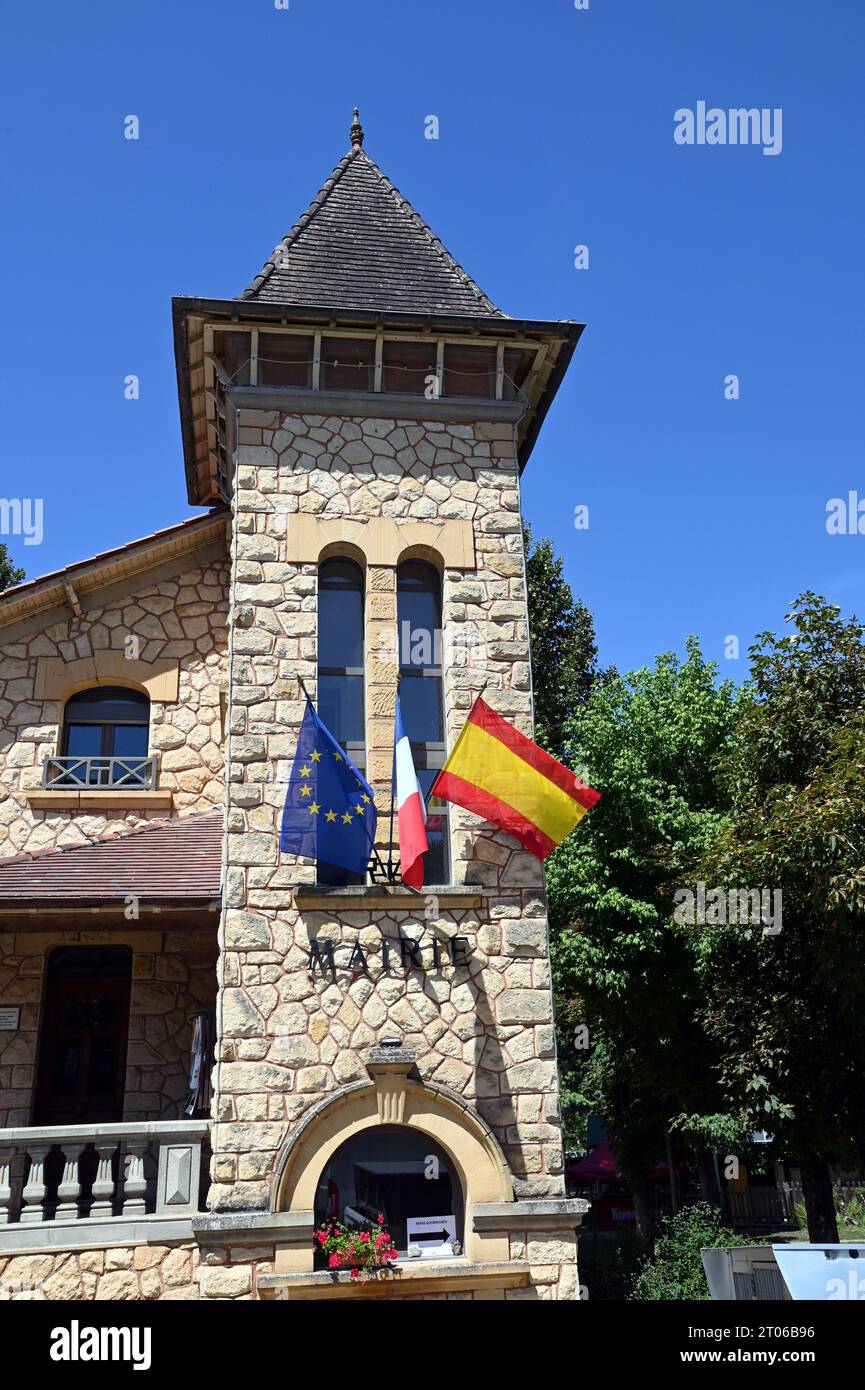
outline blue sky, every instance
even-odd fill
[[[242,289],[345,151],[352,106],[359,103],[370,153],[494,300],[514,316],[580,319],[588,325],[524,478],[524,509],[537,534],[549,535],[565,558],[569,580],[595,611],[602,661],[633,668],[696,633],[727,675],[742,678],[747,662],[723,659],[725,636],[737,635],[743,656],[756,631],[780,626],[790,598],[805,587],[830,595],[848,611],[865,611],[865,535],[827,535],[827,500],[865,489],[863,442],[862,74],[865,5],[849,0],[590,0],[586,11],[567,0],[436,0],[294,0],[282,11],[270,0],[152,0],[145,6],[93,0],[84,7],[49,1],[5,8],[0,66],[0,144],[6,211],[0,231],[4,321],[0,367],[0,495],[44,497],[44,543],[35,548],[12,536],[9,549],[32,577],[187,517],[170,330],[171,294],[231,297]],[[677,146],[673,112],[697,105],[782,109],[783,147],[775,157],[754,146]],[[126,374],[140,376],[140,400],[123,399]],[[140,117],[140,141],[122,138],[126,115]],[[575,245],[589,245],[589,270],[574,269]],[[576,505],[589,506],[589,530],[573,528]],[[740,377],[740,399],[724,399],[727,375]],[[439,117],[440,139],[423,138],[427,115]]]

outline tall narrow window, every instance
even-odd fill
[[[362,571],[354,562],[343,559],[325,561],[319,568],[318,601],[318,712],[321,719],[358,768],[365,772],[364,637],[364,587]],[[363,880],[339,868],[319,863],[317,874],[319,883],[338,884],[358,883]]]
[[[442,671],[442,614],[440,577],[433,567],[421,561],[409,561],[399,567],[397,581],[401,708],[422,793],[426,798],[445,757],[444,707]],[[429,848],[425,861],[425,882],[429,884],[447,884],[450,872],[447,804],[436,800],[427,806],[427,832]]]

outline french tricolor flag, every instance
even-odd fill
[[[422,888],[424,877],[423,855],[428,849],[426,829],[426,810],[414,767],[410,744],[402,720],[399,697],[397,696],[395,717],[394,790],[398,814],[398,829],[402,880],[408,886],[418,891]]]

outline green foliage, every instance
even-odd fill
[[[664,1218],[661,1234],[656,1241],[654,1253],[634,1282],[631,1298],[637,1301],[707,1301],[710,1297],[701,1258],[701,1249],[720,1247],[753,1245],[754,1237],[739,1236],[722,1225],[720,1214],[706,1203],[700,1202],[682,1209],[674,1218]]]
[[[25,572],[23,568],[14,565],[5,543],[0,543],[0,592],[8,588],[23,582],[25,578]]]
[[[557,758],[563,759],[565,748],[565,727],[567,720],[585,701],[597,673],[596,664],[597,651],[593,619],[586,605],[575,597],[564,576],[562,558],[556,556],[551,541],[543,539],[533,544],[530,528],[526,526],[524,536],[536,733],[537,741]]]
[[[701,878],[727,887],[781,889],[783,900],[782,931],[774,937],[738,926],[708,926],[694,938],[697,966],[706,995],[705,1024],[719,1051],[719,1073],[729,1106],[743,1111],[756,1128],[769,1128],[788,1157],[860,1162],[865,1153],[865,925],[865,627],[808,592],[797,600],[788,619],[794,630],[783,637],[763,633],[752,651],[753,684],[746,694],[738,727],[722,762],[721,775],[731,797],[731,809],[703,860]]]
[[[737,698],[729,681],[716,685],[716,668],[703,660],[696,639],[689,639],[684,663],[668,653],[652,667],[623,676],[614,672],[595,682],[587,700],[567,724],[567,760],[585,766],[589,780],[603,796],[548,862],[553,968],[558,997],[568,1133],[575,1134],[581,1099],[603,1114],[625,1172],[638,1176],[664,1152],[665,1136],[674,1115],[723,1111],[712,1072],[713,1057],[697,1017],[701,1000],[689,944],[671,922],[674,890],[692,882],[696,865],[719,826],[723,811],[714,777],[715,766],[732,730]],[[588,1053],[573,1046],[575,1025],[586,1022],[592,1047]]]
[[[836,1208],[840,1218],[845,1225],[860,1228],[865,1227],[865,1191],[859,1189],[846,1198],[836,1191],[835,1198]]]

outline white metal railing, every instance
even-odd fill
[[[43,763],[42,788],[64,790],[79,787],[101,790],[151,790],[155,789],[157,757],[153,754],[136,757],[94,756],[46,756]]]
[[[3,1232],[34,1226],[86,1221],[127,1220],[148,1216],[185,1217],[202,1210],[202,1149],[209,1137],[210,1120],[169,1121],[0,1129],[0,1250],[4,1244]]]

